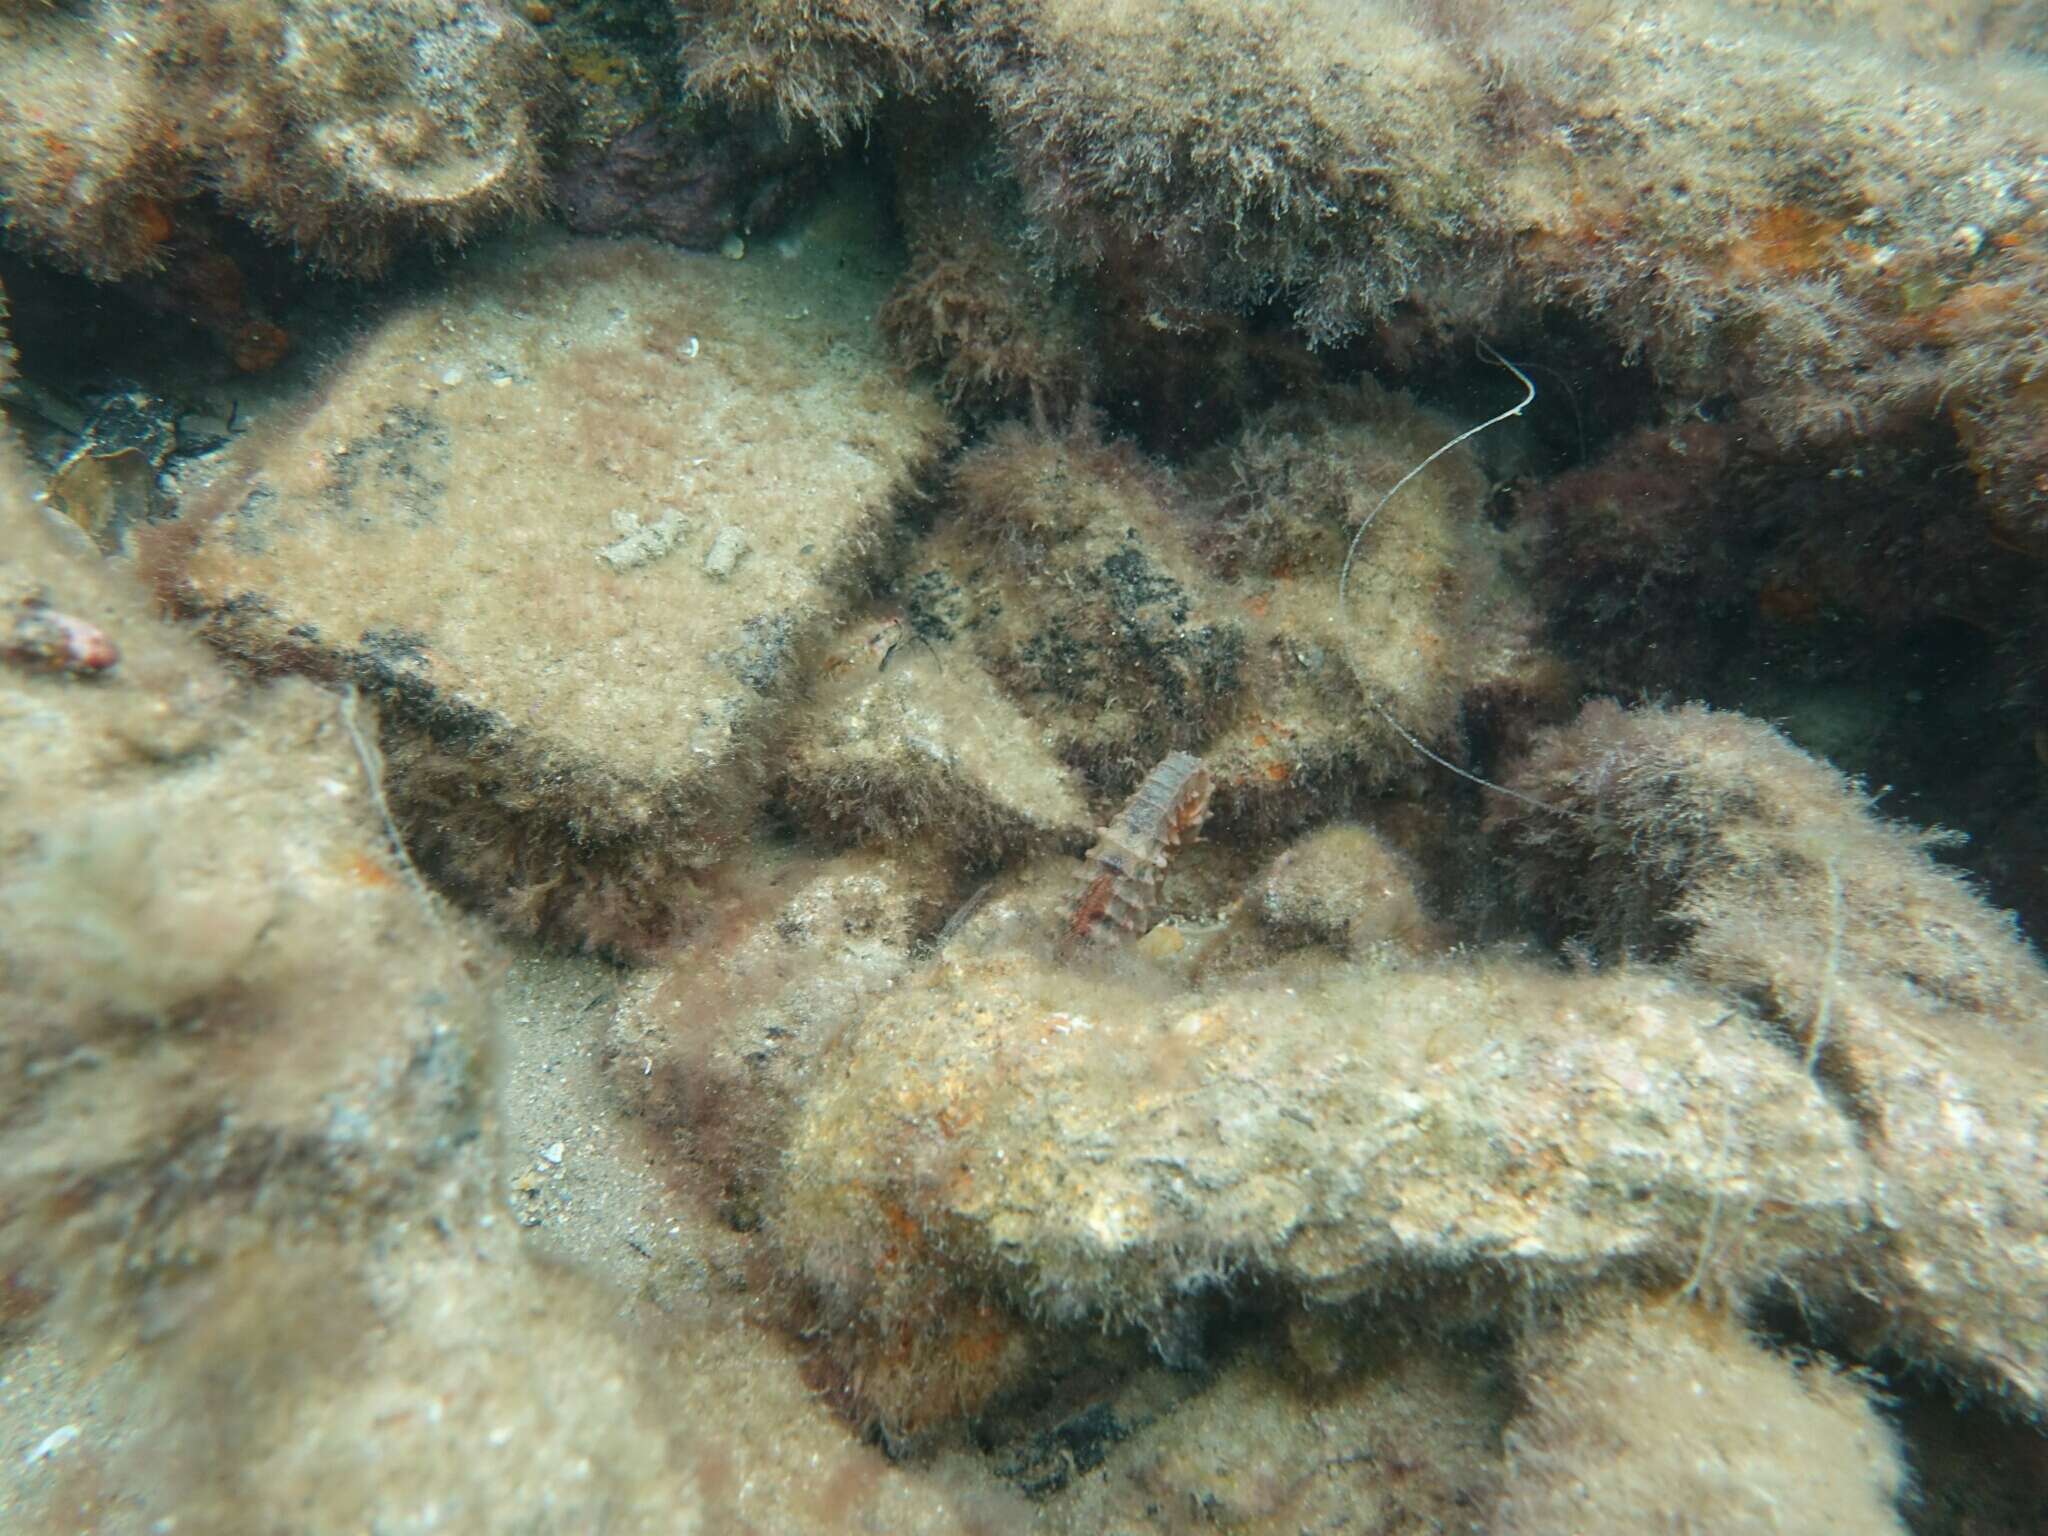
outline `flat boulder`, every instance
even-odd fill
[[[796,673],[835,622],[902,497],[948,436],[938,403],[893,379],[871,321],[888,277],[856,211],[827,211],[790,255],[731,260],[631,242],[542,239],[478,252],[447,282],[386,314],[296,409],[278,412],[231,449],[232,465],[186,499],[191,549],[179,573],[183,595],[225,648],[259,664],[352,679],[383,706],[394,808],[423,864],[515,926],[630,951],[668,938],[682,881],[730,847],[754,813]]]

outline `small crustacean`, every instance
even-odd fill
[[[52,608],[42,596],[32,596],[15,604],[4,633],[0,633],[0,657],[11,663],[82,676],[97,676],[110,670],[120,659],[117,647],[97,625]]]
[[[1208,812],[1213,781],[1202,760],[1190,754],[1174,751],[1154,768],[1113,822],[1099,829],[1097,840],[1086,854],[1080,876],[1083,889],[1068,921],[1068,939],[1109,939],[1141,933],[1157,900],[1159,883],[1173,850],[1196,835]]]

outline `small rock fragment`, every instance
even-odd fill
[[[656,523],[642,524],[635,513],[622,510],[614,513],[613,526],[622,536],[598,552],[598,558],[618,573],[643,566],[671,552],[687,535],[690,525],[677,510],[670,508]]]
[[[703,561],[703,570],[715,580],[723,581],[730,578],[750,548],[745,537],[736,527],[728,526],[719,529]]]
[[[1258,918],[1282,943],[1327,945],[1341,951],[1359,950],[1390,941],[1418,949],[1433,947],[1440,933],[1423,908],[1408,864],[1371,829],[1358,824],[1340,824],[1316,832],[1285,849],[1263,875],[1254,891]]]
[[[102,675],[119,662],[119,650],[97,625],[54,609],[37,596],[16,604],[6,636],[0,638],[0,657],[18,665],[88,677]]]

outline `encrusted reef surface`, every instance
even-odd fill
[[[0,273],[20,354],[0,346],[0,1268],[0,1516],[8,1532],[1386,1533],[2034,1536],[2048,1498],[2048,637],[2047,33],[2033,5],[1122,0],[405,0],[347,5],[0,1]]]
[[[162,5],[107,0],[85,5],[9,4],[0,27],[0,189],[9,240],[96,276],[120,276],[157,265],[188,200],[213,198],[263,232],[339,268],[376,269],[402,241],[424,235],[455,239],[506,212],[536,208],[541,188],[540,127],[548,111],[540,43],[524,19],[490,0],[271,0],[263,5],[214,0]]]
[[[305,667],[354,681],[390,704],[393,786],[415,848],[517,924],[620,949],[648,949],[687,902],[688,875],[733,846],[752,818],[801,669],[948,430],[935,404],[882,371],[869,322],[880,290],[840,259],[741,264],[643,244],[542,241],[478,252],[455,284],[396,311],[329,371],[314,397],[232,448],[177,530],[187,545],[168,580],[221,644],[266,669]]]

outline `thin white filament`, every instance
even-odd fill
[[[1564,807],[1553,805],[1516,790],[1489,780],[1466,769],[1438,754],[1402,725],[1387,709],[1375,702],[1369,701],[1372,707],[1390,727],[1412,748],[1431,761],[1475,785],[1544,811],[1567,816],[1575,814]]]
[[[346,683],[338,697],[339,717],[358,759],[373,807],[380,817],[389,844],[404,874],[436,922],[441,919],[427,884],[411,858],[386,797],[381,753],[359,719],[359,691],[353,682]]]
[[[1340,573],[1339,590],[1340,609],[1346,600],[1349,575],[1362,539],[1382,510],[1400,490],[1439,458],[1495,425],[1522,414],[1536,399],[1536,387],[1526,373],[1482,340],[1476,344],[1482,359],[1507,369],[1521,382],[1527,392],[1520,402],[1491,418],[1456,435],[1410,469],[1384,494],[1359,525],[1350,544]]]

